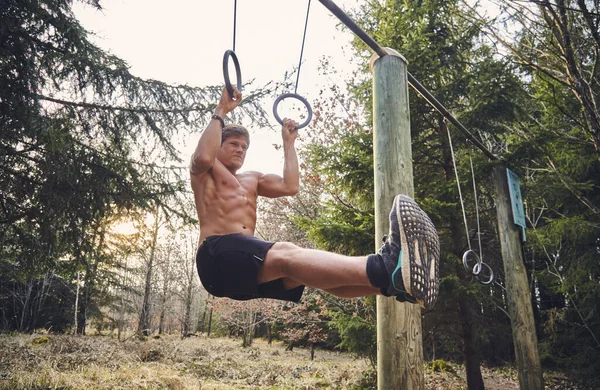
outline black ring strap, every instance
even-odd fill
[[[309,124],[312,119],[313,114],[312,107],[306,99],[299,95],[295,93],[285,93],[278,97],[275,101],[273,107],[273,113],[277,122],[283,125],[283,121],[278,114],[277,111],[278,106],[281,101],[287,98],[293,98],[298,100],[304,104],[308,112],[307,118],[305,121],[298,125],[298,129],[304,128]]]
[[[230,97],[233,98],[233,88],[230,80],[229,71],[229,58],[232,58],[235,68],[236,74],[236,78],[237,90],[241,93],[242,87],[241,72],[239,62],[237,56],[233,50],[228,50],[224,52],[223,63],[223,73],[224,77],[225,85]]]

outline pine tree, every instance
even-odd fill
[[[468,23],[465,17],[466,11],[457,2],[437,1],[401,2],[374,2],[367,3],[354,17],[380,45],[395,48],[407,58],[409,71],[497,153],[504,124],[515,120],[514,111],[521,85],[508,62],[494,60],[494,52],[481,41],[481,25]],[[442,292],[436,308],[424,316],[424,345],[429,354],[467,362],[467,375],[470,388],[483,388],[483,383],[479,367],[481,357],[491,361],[511,358],[508,318],[505,314],[501,288],[482,287],[463,270],[460,257],[467,248],[448,140],[447,127],[441,116],[416,94],[411,94],[411,123],[416,198],[434,220],[442,238]],[[312,168],[322,179],[331,194],[317,219],[299,221],[319,246],[352,254],[363,254],[373,252],[373,195],[372,138],[369,125],[356,125],[350,120],[335,122],[321,113],[327,130],[310,149]],[[485,182],[485,161],[451,128],[459,169],[461,184],[470,183],[469,154],[474,155],[475,163],[483,163],[475,173],[479,183]],[[501,268],[498,244],[495,238],[495,213],[482,213],[482,225],[486,260],[496,269]],[[348,84],[348,89],[364,108],[370,122],[371,92],[371,79],[358,74]],[[493,204],[488,191],[480,191],[480,207],[491,209]],[[472,195],[465,199],[471,229],[475,225]],[[366,65],[371,54],[357,38],[355,44]],[[497,345],[492,354],[487,353],[486,343]],[[455,353],[462,343],[464,351],[462,356]]]
[[[598,258],[600,222],[600,176],[597,97],[600,90],[598,71],[600,37],[598,29],[600,17],[598,1],[555,1],[498,2],[504,12],[498,16],[498,21],[510,20],[512,28],[508,31],[502,29],[503,23],[487,24],[489,33],[503,46],[509,58],[519,65],[528,98],[519,111],[519,123],[508,128],[506,142],[511,150],[510,160],[523,178],[529,229],[529,243],[525,259],[532,272],[532,289],[535,294],[534,307],[538,307],[539,333],[543,365],[576,371],[577,378],[596,378],[598,355],[600,351],[600,319],[598,308],[600,269]]]
[[[160,204],[166,212],[183,214],[171,200],[183,192],[187,160],[182,162],[171,140],[182,129],[201,129],[219,96],[219,87],[195,88],[184,85],[171,86],[159,81],[142,79],[130,73],[126,62],[104,51],[89,41],[87,32],[74,17],[71,0],[3,0],[0,11],[0,149],[0,297],[15,293],[19,298],[25,296],[16,292],[24,285],[42,279],[44,275],[59,275],[70,282],[79,270],[86,272],[84,304],[92,297],[100,263],[111,263],[102,249],[102,236],[110,223],[124,214],[150,210]],[[9,299],[0,298],[0,307],[7,313],[20,312],[32,314],[31,299],[25,299],[16,308]],[[28,329],[43,325],[39,316],[32,315],[21,328]],[[18,327],[13,319],[4,317],[1,326],[13,329]],[[245,106],[246,112],[262,113],[252,103]],[[46,294],[40,283],[40,288],[31,289],[29,295]],[[101,9],[100,0],[87,0],[88,5]]]

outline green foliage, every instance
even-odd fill
[[[463,355],[463,351],[479,350],[481,357],[492,364],[512,359],[511,338],[507,337],[508,325],[501,286],[484,287],[465,271],[460,260],[469,240],[474,247],[478,244],[473,233],[478,221],[481,225],[483,256],[493,269],[502,284],[501,263],[495,225],[496,221],[489,178],[489,167],[483,157],[457,133],[456,129],[443,121],[440,114],[410,89],[410,111],[415,197],[432,219],[440,235],[442,256],[440,267],[441,284],[439,301],[433,311],[425,313],[423,320],[425,358],[442,357],[449,360],[476,359],[480,357]],[[380,45],[397,49],[408,61],[408,70],[473,133],[486,140],[486,145],[500,145],[507,124],[516,120],[515,113],[525,95],[514,65],[496,55],[493,48],[484,44],[481,22],[472,20],[467,9],[458,1],[430,1],[370,2],[354,15],[363,27]],[[455,156],[470,232],[466,238],[453,162]],[[362,102],[366,110],[370,110],[370,80],[363,87],[351,89]],[[476,221],[475,201],[472,189],[471,158],[477,185],[480,220]],[[366,56],[363,43],[355,40],[358,53]],[[454,157],[450,149],[448,130],[450,131],[454,152]]]
[[[452,365],[446,361],[438,359],[432,361],[427,364],[428,368],[433,372],[448,373],[446,372],[456,375],[456,372]]]
[[[599,131],[589,110],[598,94],[597,69],[597,41],[589,23],[598,16],[575,9],[584,3],[573,3],[573,9],[562,9],[549,2],[541,8],[554,7],[552,17],[566,11],[569,22],[562,30],[574,34],[576,67],[586,76],[576,79],[576,73],[565,71],[565,64],[573,59],[562,57],[568,49],[550,52],[549,47],[564,47],[554,27],[562,20],[543,19],[531,11],[539,8],[518,5],[502,8],[507,12],[515,11],[511,18],[524,22],[508,51],[498,52],[481,34],[494,23],[477,17],[459,1],[369,1],[353,16],[380,45],[394,48],[407,58],[409,71],[424,85],[474,134],[494,153],[506,160],[512,170],[520,176],[529,225],[525,259],[531,277],[535,312],[544,365],[580,371],[598,356],[600,327],[599,293],[600,167],[597,142]],[[450,127],[468,222],[471,245],[476,248],[478,243],[473,233],[476,222],[470,163],[472,158],[477,187],[484,260],[494,268],[497,284],[483,287],[463,269],[460,258],[467,246],[446,128],[439,115],[416,94],[410,94],[410,110],[416,198],[432,218],[440,234],[442,253],[440,298],[434,310],[425,314],[423,318],[425,355],[461,361],[463,343],[469,342],[489,364],[500,364],[514,358],[496,223],[494,192],[490,185],[491,163]],[[371,199],[369,190],[361,203],[352,183],[365,183],[372,175],[366,164],[368,152],[357,147],[359,137],[350,125],[346,135],[337,121],[329,124],[336,137],[335,142],[317,144],[312,150],[311,168],[321,175],[327,192],[338,195],[325,198],[325,206],[313,220],[297,222],[319,246],[354,254],[352,242],[361,243],[369,250],[369,238],[351,229],[356,226],[370,227],[355,209],[366,211]],[[371,122],[371,78],[358,74],[349,82],[348,91],[364,106],[366,121]],[[367,62],[372,53],[356,38],[357,55]],[[585,83],[589,83],[594,93],[585,96]],[[340,316],[335,321],[348,321],[348,317]],[[343,209],[344,202],[357,207]]]
[[[600,272],[598,237],[600,233],[600,190],[600,161],[584,117],[581,98],[560,81],[542,72],[528,70],[531,81],[527,86],[532,96],[524,121],[528,131],[519,133],[522,137],[513,157],[515,163],[523,166],[528,204],[528,217],[531,224],[528,255],[538,291],[540,352],[544,366],[575,372],[580,378],[594,378],[598,368],[596,364],[600,351],[600,313],[598,307]],[[556,64],[562,60],[552,55],[544,56],[545,65]],[[549,37],[548,32],[537,31],[536,38]],[[524,44],[533,37],[524,35],[520,38]]]
[[[373,390],[377,388],[377,372],[375,369],[371,369],[364,372],[358,383],[354,384],[351,388],[353,390]]]
[[[35,347],[42,346],[46,345],[52,341],[46,336],[40,336],[42,337],[37,337],[33,339],[32,338],[31,345]]]
[[[292,218],[298,227],[306,231],[307,236],[319,247],[328,250],[349,255],[361,255],[367,252],[366,248],[372,248],[373,244],[373,240],[372,233],[374,229],[373,222],[373,216],[360,210],[334,202],[325,202],[323,211],[317,218],[311,219],[304,217],[298,217]]]
[[[368,358],[372,366],[376,368],[377,362],[377,354],[376,323],[371,320],[359,317],[356,313],[350,314],[339,311],[332,313],[332,320],[329,325],[338,332],[342,340],[337,347],[348,351],[360,357],[364,357]]]
[[[201,127],[218,98],[221,87],[193,88],[185,85],[173,86],[154,80],[144,80],[130,73],[126,62],[104,51],[90,42],[88,33],[75,18],[70,0],[6,0],[0,9],[0,189],[0,322],[0,327],[6,329],[31,330],[37,327],[66,329],[66,315],[73,312],[76,274],[80,273],[85,286],[81,292],[79,320],[85,325],[86,315],[101,315],[97,307],[110,302],[108,286],[115,284],[114,267],[119,254],[108,244],[107,231],[113,223],[145,213],[160,204],[167,213],[191,221],[182,209],[181,195],[187,182],[186,169],[173,167],[183,162],[170,139],[180,130]],[[101,10],[100,1],[88,0],[83,2]],[[258,112],[249,103],[245,112]]]
[[[325,144],[316,142],[308,145],[304,152],[310,170],[324,179],[328,195],[322,198],[322,204],[316,217],[294,216],[293,220],[319,248],[349,255],[363,255],[372,251],[374,226],[373,203],[373,171],[372,136],[363,132],[343,132],[341,126],[336,130],[331,130],[337,138],[335,142]]]

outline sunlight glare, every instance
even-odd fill
[[[112,225],[110,229],[113,233],[121,235],[131,235],[135,234],[139,231],[138,230],[132,221],[124,221],[126,222],[122,222]]]

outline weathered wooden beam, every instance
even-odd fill
[[[383,235],[389,231],[389,214],[395,195],[400,193],[414,196],[413,174],[407,75],[407,64],[403,57],[391,49],[387,49],[388,55],[381,58],[377,55],[372,58],[371,67],[373,74],[373,101],[374,155],[376,249],[381,246]],[[377,296],[377,356],[378,390],[399,389],[408,390],[415,389],[424,389],[424,374],[422,336],[421,311],[418,305],[397,302],[394,298]]]
[[[519,229],[514,223],[506,168],[502,163],[494,167],[493,177],[496,195],[495,199],[497,212],[499,236],[504,269],[509,313],[512,330],[520,388],[530,390],[542,390],[544,386],[531,298],[526,269],[523,256],[521,240],[519,234]]]

